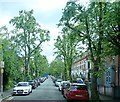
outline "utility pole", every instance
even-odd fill
[[[3,95],[3,78],[4,66],[4,62],[2,61],[0,61],[0,102],[2,101]]]

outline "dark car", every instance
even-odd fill
[[[40,79],[38,78],[35,79],[36,81],[38,87],[41,83]]]
[[[52,76],[51,77],[51,78],[53,82],[54,84],[57,79],[56,77]]]
[[[28,81],[29,83],[32,87],[32,89],[35,89],[36,88],[36,84],[34,80],[30,80]]]
[[[44,77],[41,77],[40,80],[41,84],[42,83],[48,78]]]

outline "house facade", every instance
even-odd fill
[[[117,98],[120,98],[120,58],[117,54],[117,56],[112,56],[112,57],[110,56],[105,58],[105,71],[103,75],[103,77],[98,79],[98,87],[99,93],[103,94]]]
[[[104,72],[101,76],[97,81],[98,81],[98,90],[100,94],[109,95],[107,96],[118,97],[116,98],[120,97],[120,56],[116,55],[118,56],[106,56],[105,59],[104,64],[105,68]],[[91,67],[92,69],[91,61],[89,59],[89,55],[87,54],[83,56],[82,57],[75,60],[73,65],[72,68],[72,74],[71,72],[72,77],[76,78],[79,77],[90,82],[91,80]]]
[[[86,81],[90,80],[91,77],[90,76],[91,63],[89,59],[89,55],[87,54],[83,55],[85,56],[80,57],[74,61],[74,63],[71,69],[72,71],[71,72],[71,76],[74,78],[81,78]]]

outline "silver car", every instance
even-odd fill
[[[60,83],[61,85],[62,79],[57,79],[55,82],[55,86],[58,87],[59,87]]]

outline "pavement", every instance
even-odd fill
[[[100,94],[100,98],[103,102],[108,100],[109,101],[114,102],[112,101],[116,102],[120,102],[120,99],[114,99],[113,97]],[[12,95],[12,91],[13,89],[12,88],[8,90],[4,92],[3,91],[2,102],[7,102],[4,100],[6,100]]]
[[[0,102],[6,102],[4,101],[12,95],[12,91],[13,89],[12,88],[3,92],[2,101]]]

